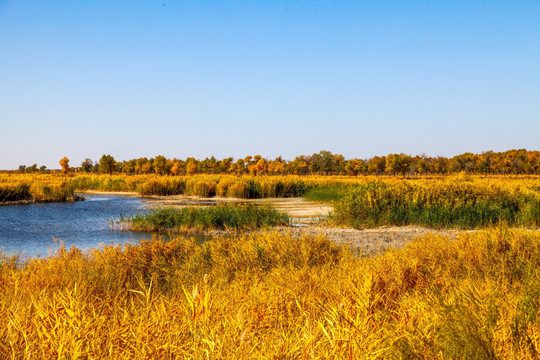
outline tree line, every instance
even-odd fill
[[[184,159],[169,159],[161,155],[151,158],[144,157],[125,161],[117,161],[112,155],[103,155],[97,162],[87,158],[77,167],[70,167],[68,157],[59,160],[63,173],[76,172],[111,174],[116,173],[135,174],[182,175],[207,174],[260,175],[371,175],[418,175],[445,174],[463,172],[474,174],[540,174],[540,151],[531,151],[520,149],[501,152],[487,151],[477,155],[469,152],[448,158],[441,156],[431,157],[424,154],[413,156],[401,153],[374,157],[367,159],[346,159],[343,155],[324,150],[310,155],[300,155],[291,160],[286,160],[279,156],[274,159],[268,159],[258,155],[236,159],[229,157],[217,160],[214,156],[201,160],[191,157]],[[39,168],[35,164],[28,167],[21,165],[18,172],[50,172],[43,166]]]

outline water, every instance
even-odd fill
[[[23,252],[27,255],[44,257],[49,255],[49,252],[58,249],[60,240],[68,247],[74,246],[83,250],[105,244],[138,241],[152,237],[151,233],[146,233],[123,231],[111,231],[109,220],[118,219],[120,215],[129,216],[139,212],[145,211],[145,205],[140,198],[103,195],[85,195],[85,201],[70,203],[55,203],[0,206],[0,251],[9,253]]]

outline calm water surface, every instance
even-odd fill
[[[58,242],[63,241],[67,247],[75,246],[83,250],[88,248],[97,247],[101,244],[120,243],[132,240],[138,241],[151,238],[151,234],[147,233],[120,231],[111,231],[109,223],[110,219],[118,219],[120,215],[128,216],[145,211],[145,205],[140,198],[103,195],[85,195],[85,201],[70,203],[58,203],[15,205],[0,206],[0,251],[10,253],[24,252],[30,256],[48,256],[50,250],[54,251],[59,247]]]

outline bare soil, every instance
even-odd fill
[[[276,198],[254,199],[225,198],[221,197],[215,197],[207,198],[184,196],[179,196],[153,197],[145,201],[152,207],[160,207],[164,206],[181,207],[198,205],[204,205],[210,203],[234,203],[271,204],[277,209],[286,212],[292,218],[304,219],[326,217],[333,207],[328,204],[319,203],[308,201],[302,198]]]
[[[323,236],[332,241],[349,247],[355,254],[363,256],[371,256],[382,252],[387,249],[394,248],[401,248],[416,238],[424,235],[428,233],[439,234],[453,238],[459,233],[465,230],[442,230],[432,229],[415,226],[391,227],[382,227],[370,229],[334,228],[311,225],[306,226],[290,227],[279,227],[277,231],[297,237],[306,236]]]

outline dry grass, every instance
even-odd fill
[[[4,255],[0,263],[0,312],[4,315],[0,327],[0,358],[13,359],[177,359],[378,359],[399,358],[454,359],[537,358],[540,344],[540,283],[539,278],[540,232],[499,228],[460,235],[456,241],[431,234],[418,239],[405,248],[369,258],[355,258],[347,251],[322,238],[294,238],[273,233],[215,239],[200,246],[194,240],[179,238],[166,243],[158,239],[138,245],[109,246],[83,253],[75,249],[62,249],[50,258],[25,260]]]
[[[71,182],[70,178],[56,175],[32,174],[0,174],[0,203],[19,202],[60,202],[73,201],[77,200],[75,193],[75,188]]]

